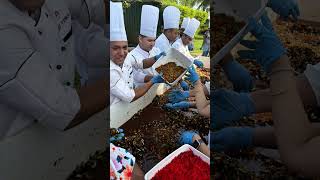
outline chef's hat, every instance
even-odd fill
[[[192,18],[189,23],[184,32],[183,33],[193,38],[195,34],[195,33],[200,25],[200,23],[197,19],[193,18]]]
[[[173,28],[175,29],[179,29],[180,13],[179,9],[173,6],[169,6],[165,8],[163,12],[164,28],[165,29],[169,29]]]
[[[127,41],[127,37],[125,28],[123,12],[122,3],[120,2],[111,2],[110,0],[110,41]]]
[[[145,36],[150,37],[156,38],[158,21],[159,17],[159,8],[149,5],[143,5],[142,8],[141,17],[140,34]]]
[[[183,17],[183,21],[181,25],[182,26],[180,27],[185,29],[188,25],[190,21],[190,18],[188,17],[184,18]]]

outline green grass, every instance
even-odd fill
[[[202,50],[200,50],[203,40],[203,36],[198,34],[196,35],[195,36],[193,41],[194,43],[194,50],[190,52],[192,56],[196,57],[197,56],[201,55],[202,54]]]

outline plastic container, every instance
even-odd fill
[[[145,174],[145,180],[151,180],[156,174],[159,171],[167,165],[176,157],[180,154],[187,151],[191,150],[193,153],[195,155],[199,157],[205,162],[210,165],[210,158],[202,153],[191,146],[187,144],[185,144],[170,154],[162,160],[155,166],[149,171]]]
[[[177,84],[182,77],[186,74],[187,70],[187,68],[191,66],[192,65],[192,61],[183,54],[177,50],[173,48],[169,49],[166,56],[162,56],[157,62],[153,64],[152,68],[156,75],[157,74],[158,76],[159,72],[156,71],[156,67],[157,68],[170,62],[175,62],[177,65],[178,66],[184,67],[186,69],[175,81],[171,83],[166,80],[165,80],[168,85],[173,86]]]
[[[220,13],[227,14],[225,15],[236,17],[234,18],[238,21],[242,21],[247,22],[248,18],[252,16],[256,19],[259,19],[263,14],[265,10],[266,3],[264,2],[260,2],[257,0],[248,0],[244,1],[234,0],[215,0],[214,10],[216,14]],[[213,65],[215,65],[219,63],[221,59],[237,45],[240,41],[249,31],[248,27],[248,23],[246,23],[246,25],[222,48],[214,55],[213,60]],[[213,27],[214,29],[214,24]]]

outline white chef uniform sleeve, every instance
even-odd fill
[[[73,26],[75,30],[75,50],[76,54],[86,61],[89,67],[95,67],[100,68],[102,67],[107,68],[107,59],[109,55],[109,45],[108,40],[104,35],[104,31],[98,26],[94,24],[92,24],[86,29],[82,28],[80,24],[77,22],[73,22]]]
[[[121,76],[118,71],[114,70],[110,70],[110,92],[111,96],[114,96],[126,102],[131,102],[135,96],[135,94],[134,90],[129,88],[129,87]]]
[[[0,102],[10,107],[26,114],[33,118],[43,125],[60,130],[64,130],[78,112],[80,108],[79,98],[75,89],[61,84],[57,79],[55,73],[51,71],[50,66],[47,59],[43,58],[39,51],[34,50],[26,34],[22,31],[16,28],[0,29],[0,39],[7,43],[0,43],[0,58],[2,62],[0,65]]]
[[[132,52],[131,52],[126,56],[125,61],[130,63],[132,66],[133,67],[137,69],[143,69],[143,62],[144,58],[143,60],[139,59],[132,54]]]
[[[105,33],[101,27],[93,23],[90,24],[88,28],[84,28],[78,21],[72,21],[72,25],[74,30],[75,52],[77,57],[78,65],[78,71],[83,78],[86,79],[88,84],[102,78],[107,76],[107,58],[109,55],[109,45],[108,40],[105,35]]]
[[[72,19],[79,21],[82,26],[87,28],[92,23],[99,25],[102,28],[106,31],[107,30],[105,12],[105,2],[102,0],[65,0],[65,1],[72,16]]]
[[[133,77],[135,82],[140,83],[144,83],[144,78],[145,80],[146,74],[145,73],[138,69],[134,68],[133,71]]]
[[[185,49],[181,43],[173,43],[172,48],[176,49],[177,50],[183,54],[187,57],[192,61],[194,61],[194,59],[188,50],[186,52]]]

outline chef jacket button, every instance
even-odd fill
[[[69,86],[72,84],[70,82],[66,82],[66,85]]]
[[[59,71],[62,67],[62,65],[57,65],[56,67]]]
[[[65,51],[66,49],[66,47],[62,46],[61,49],[61,51]]]

